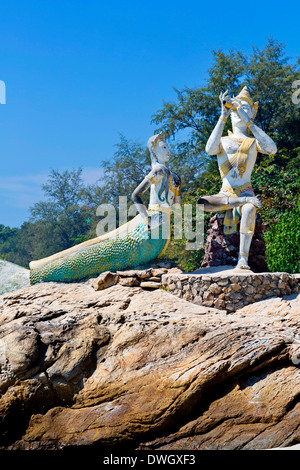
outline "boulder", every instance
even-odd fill
[[[113,285],[117,284],[119,280],[119,278],[118,274],[109,271],[103,272],[105,273],[100,274],[98,278],[94,281],[93,285],[95,290],[97,291],[105,289],[112,286]]]
[[[230,265],[236,265],[238,260],[240,235],[239,232],[239,223],[237,227],[237,232],[229,235],[225,235],[223,226],[224,218],[224,214],[220,213],[210,218],[204,256],[201,266],[201,268],[208,267]],[[256,215],[256,220],[255,231],[251,243],[248,262],[251,269],[256,272],[262,272],[269,271],[265,259],[265,244],[263,236],[263,225],[262,218],[258,212]]]
[[[139,280],[135,277],[131,277],[128,276],[124,277],[120,277],[119,280],[119,284],[123,286],[133,287],[134,286],[138,286],[139,284]]]
[[[148,289],[159,289],[161,286],[160,282],[155,281],[151,280],[147,281],[145,281],[141,282],[140,287]]]

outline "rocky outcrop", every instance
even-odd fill
[[[2,449],[68,449],[90,446],[97,448],[124,449],[255,449],[289,446],[300,442],[300,406],[298,400],[300,392],[300,340],[298,336],[300,319],[299,297],[271,298],[247,306],[232,314],[213,308],[200,306],[174,296],[162,289],[149,290],[117,284],[99,291],[93,288],[94,279],[86,282],[69,284],[47,283],[21,289],[0,297],[0,432]]]
[[[210,220],[205,249],[204,257],[200,268],[208,267],[230,265],[236,265],[238,260],[240,236],[239,231],[239,223],[237,227],[237,232],[225,236],[223,227],[224,217],[224,213],[220,213],[214,215]],[[265,259],[265,244],[263,236],[263,225],[262,218],[258,212],[256,215],[256,220],[255,231],[251,243],[248,262],[251,269],[256,272],[265,272],[269,270]]]
[[[93,283],[95,290],[102,290],[117,284],[129,287],[139,286],[145,289],[156,289],[161,287],[162,276],[165,274],[180,274],[184,271],[178,267],[174,262],[168,261],[157,261],[157,263],[150,266],[142,266],[135,269],[112,272],[108,271],[102,273]]]

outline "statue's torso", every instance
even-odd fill
[[[243,175],[242,176],[236,168],[232,168],[222,180],[224,185],[235,186],[241,186],[251,181],[251,174],[256,161],[257,155],[257,145],[255,139],[248,152],[245,168]],[[221,169],[222,165],[237,153],[241,145],[241,142],[236,141],[229,137],[222,137],[221,142],[221,150],[217,157],[218,161],[219,169]],[[221,174],[222,177],[222,171]]]
[[[165,165],[157,164],[155,166],[147,177],[151,182],[150,198],[149,205],[153,206],[156,205],[167,208],[170,208],[174,202],[175,198],[179,194],[181,183],[180,179],[175,173],[168,169]]]

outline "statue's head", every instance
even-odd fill
[[[170,155],[168,146],[165,140],[165,136],[162,132],[161,133],[153,136],[149,138],[148,143],[148,148],[150,152],[152,165],[156,163],[166,163],[169,159],[169,155]]]
[[[236,97],[236,98],[240,100],[242,104],[242,107],[248,115],[251,120],[255,120],[254,119],[257,113],[259,102],[254,103],[250,95],[249,89],[246,85],[241,91]],[[237,127],[244,126],[244,124],[237,112],[233,111],[232,110],[231,117],[233,127]]]

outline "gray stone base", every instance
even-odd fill
[[[292,274],[279,272],[273,273],[257,273],[247,270],[238,269],[233,266],[216,267],[204,268],[198,270],[193,273],[171,274],[164,274],[161,281],[163,286],[168,292],[186,300],[196,304],[233,312],[249,304],[271,297],[283,296],[298,292],[299,288],[297,276]]]

